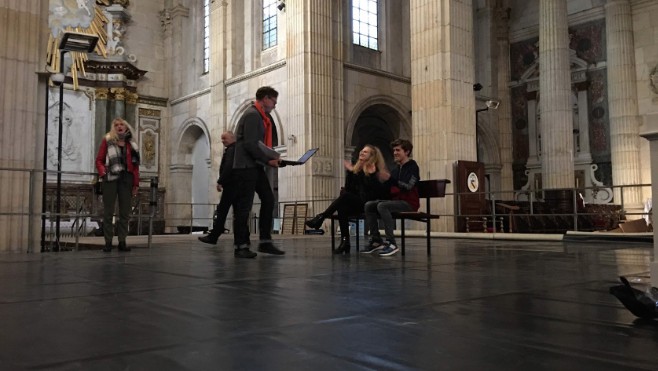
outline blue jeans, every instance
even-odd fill
[[[394,234],[395,222],[391,214],[395,212],[413,211],[411,206],[406,201],[398,200],[376,200],[366,202],[364,208],[366,219],[366,227],[373,239],[381,238],[380,235],[378,225],[378,219],[381,219],[384,226],[386,239],[395,244]]]

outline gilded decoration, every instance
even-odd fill
[[[116,100],[125,100],[126,96],[126,89],[124,88],[110,88],[110,92],[113,96],[115,101]]]
[[[97,100],[107,100],[109,96],[109,89],[105,88],[96,88],[95,95]]]
[[[60,65],[66,61],[60,61],[61,55],[59,49],[60,40],[64,32],[75,32],[94,35],[99,39],[94,52],[104,58],[111,56],[122,56],[125,52],[122,42],[125,32],[125,22],[129,17],[124,9],[130,4],[129,0],[50,0],[49,7],[49,27],[51,31],[49,37],[47,51],[47,67],[50,72],[60,72]],[[71,58],[70,67],[70,73],[73,83],[73,87],[76,91],[78,87],[78,76],[86,74],[85,67],[89,67],[88,53],[80,52],[67,52],[67,60]],[[127,71],[135,78],[141,77],[145,72],[132,67],[118,66]],[[98,72],[98,68],[97,64],[89,68],[90,72]],[[128,60],[132,62],[136,60],[135,55],[127,55]],[[69,68],[68,64],[64,68]]]
[[[106,45],[107,41],[106,25],[109,21],[97,4],[108,5],[102,0],[50,0],[49,9],[49,23],[50,33],[47,48],[46,62],[50,71],[55,72],[60,71],[61,58],[59,48],[60,40],[64,32],[70,31],[99,36],[99,40],[94,51],[100,56],[107,57]],[[69,52],[71,59],[70,73],[73,80],[73,88],[78,89],[78,78],[79,74],[85,75],[84,63],[89,59],[87,53],[77,52]]]
[[[156,165],[156,150],[157,138],[155,133],[151,131],[143,131],[141,139],[142,146],[141,153],[142,153],[141,164],[144,168],[149,169],[153,169]]]
[[[161,116],[161,112],[162,111],[158,110],[143,108],[139,108],[139,115],[140,117],[144,116],[151,117],[155,117],[160,118]]]

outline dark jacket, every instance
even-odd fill
[[[419,172],[419,168],[417,164],[414,160],[410,160],[402,165],[398,165],[392,172],[388,182],[390,186],[391,199],[396,200],[402,200],[408,202],[414,211],[417,211],[419,207],[419,198],[417,184],[420,179]]]
[[[231,174],[233,169],[233,165],[235,154],[235,143],[232,143],[225,148],[221,161],[219,171],[219,176],[216,184],[225,185],[231,181]]]
[[[362,202],[364,202],[375,200],[385,200],[390,198],[388,184],[380,182],[377,176],[377,172],[369,175],[366,175],[363,171],[356,174],[348,170],[345,185],[345,191],[358,195]]]
[[[264,141],[265,131],[263,119],[257,109],[252,105],[245,112],[238,123],[235,134],[236,134],[235,153],[233,164],[233,169],[243,169],[261,167],[267,164],[268,159],[263,152],[259,149],[258,142]],[[274,131],[274,123],[272,120],[272,125]]]

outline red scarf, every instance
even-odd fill
[[[264,126],[265,132],[264,140],[264,144],[271,148],[272,148],[273,144],[272,127],[272,123],[268,116],[264,111],[262,106],[258,101],[254,101],[254,106],[260,114],[263,119]]]

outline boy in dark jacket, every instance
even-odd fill
[[[390,188],[390,200],[377,200],[366,202],[364,208],[366,219],[366,224],[371,236],[371,243],[361,252],[372,253],[379,250],[379,256],[391,256],[398,252],[399,248],[396,243],[393,232],[395,228],[395,221],[392,216],[394,212],[417,211],[419,207],[419,198],[416,184],[420,180],[418,164],[410,158],[413,146],[409,140],[399,139],[391,143],[393,154],[397,167],[391,172],[388,181]],[[386,241],[382,240],[378,226],[378,219],[381,219],[384,226]]]

